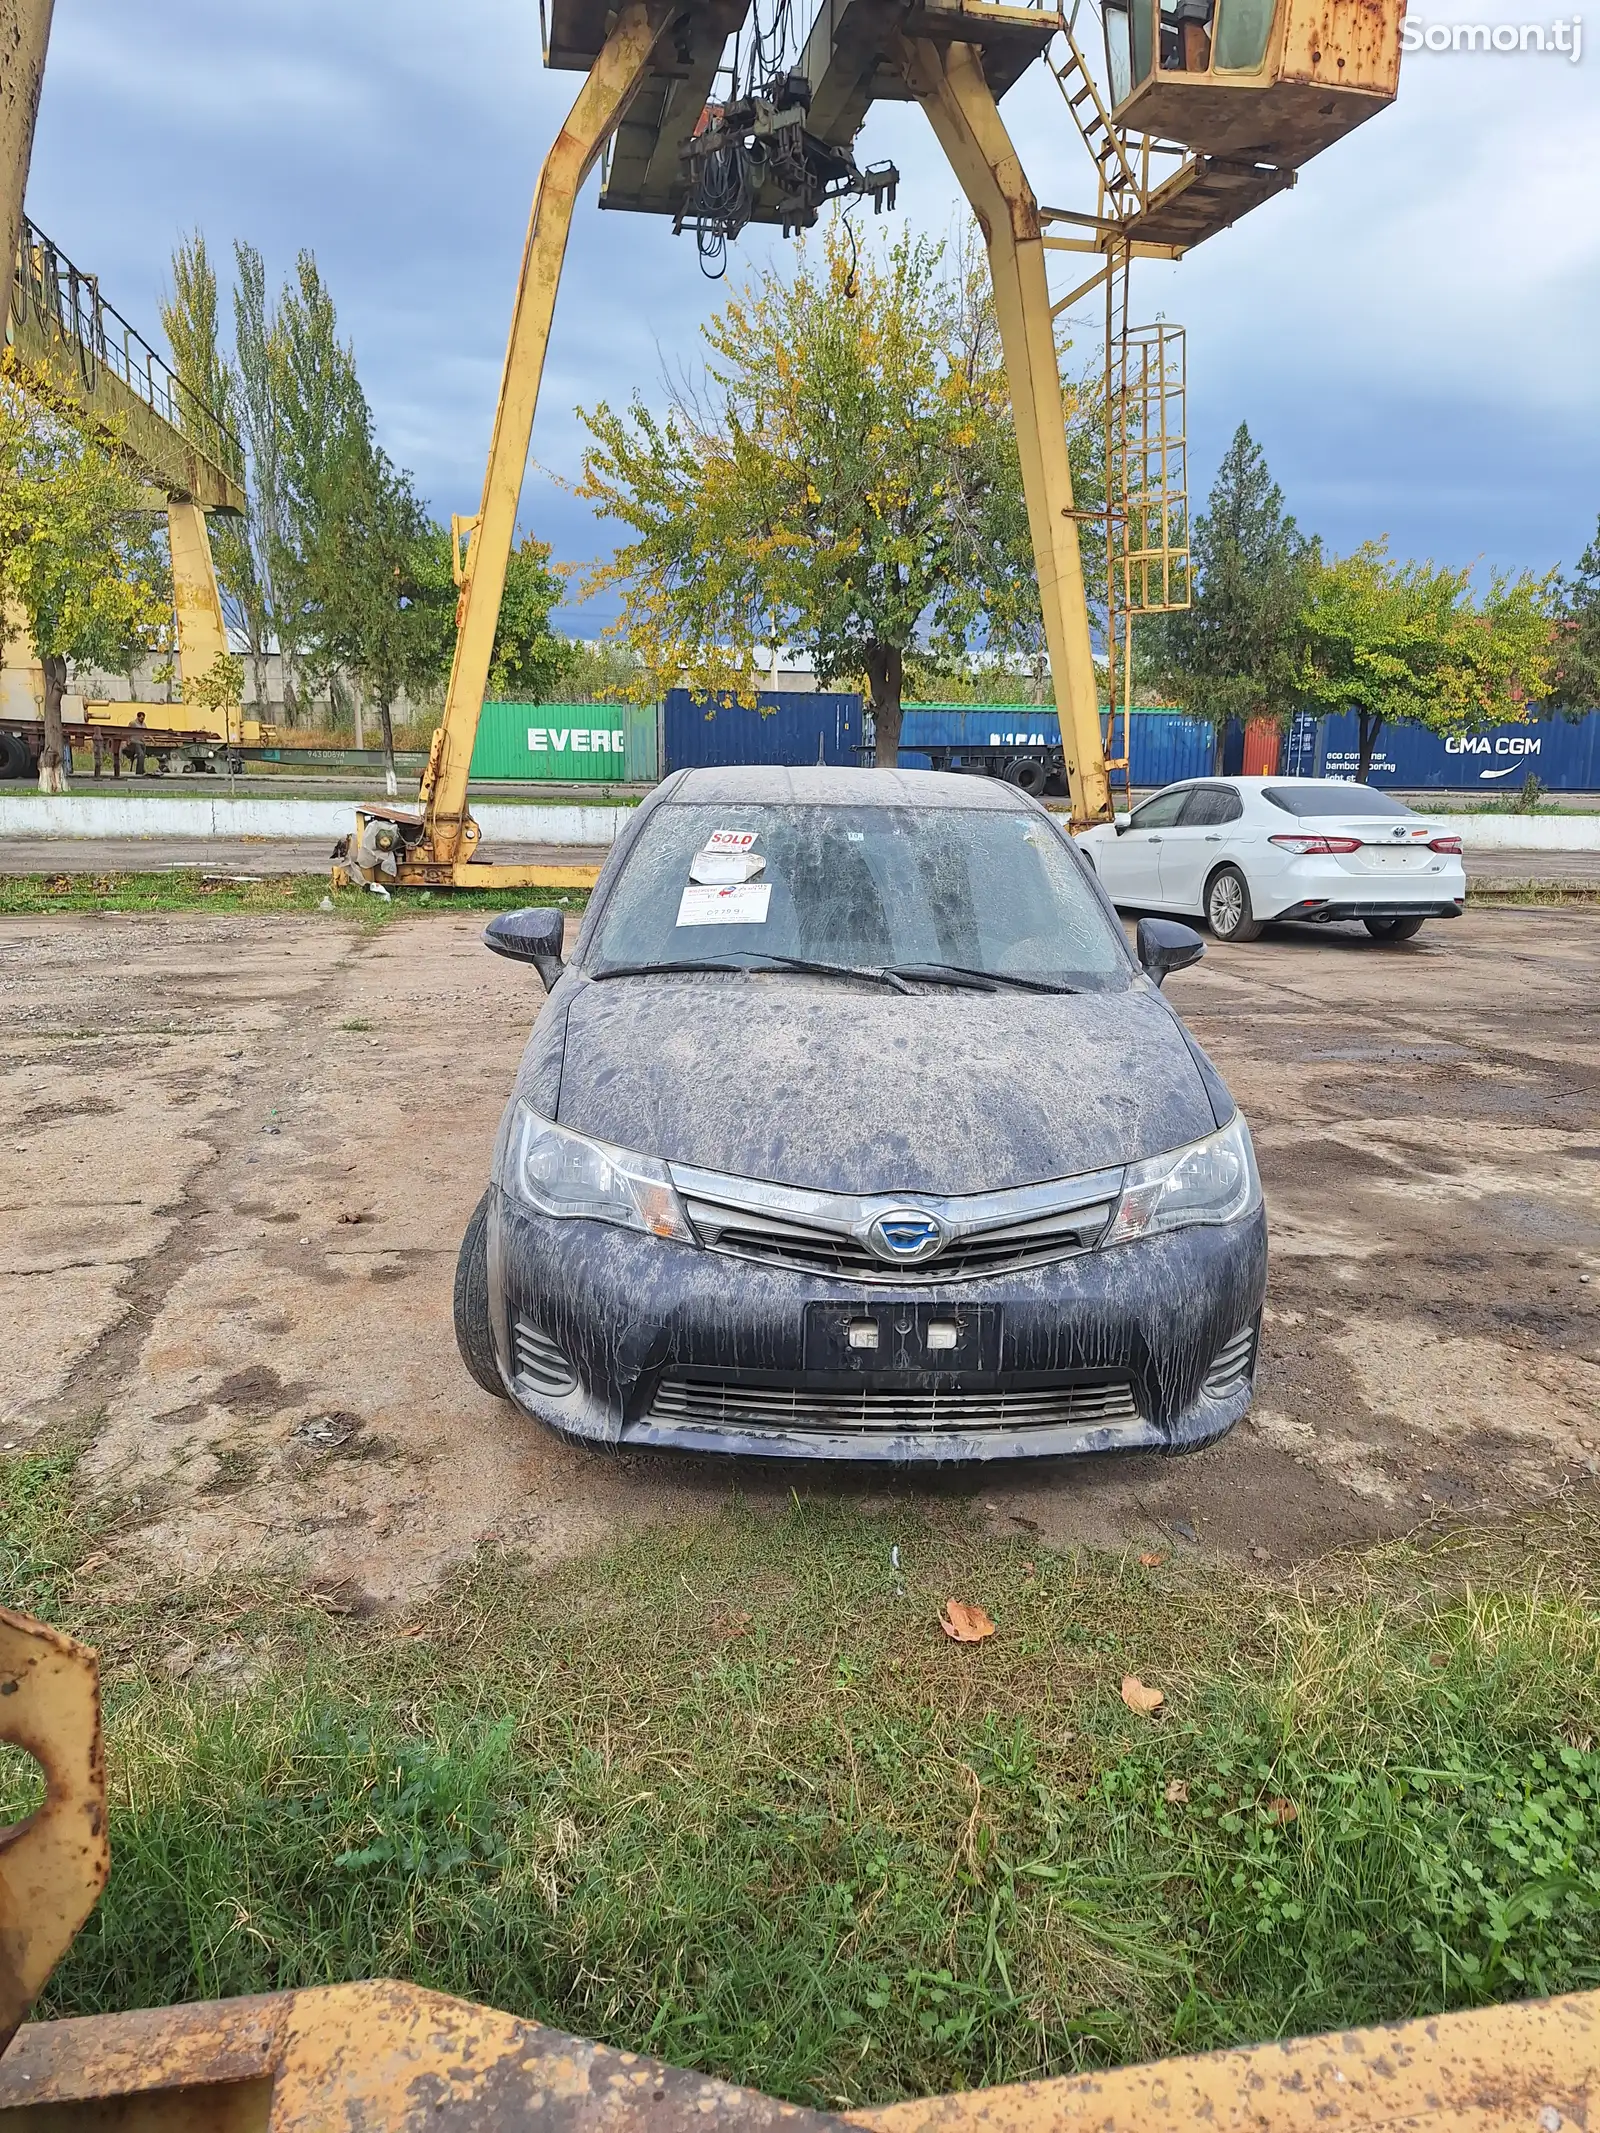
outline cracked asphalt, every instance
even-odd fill
[[[1594,1484],[1600,1449],[1600,914],[1557,908],[1476,910],[1407,944],[1378,946],[1359,933],[1283,929],[1248,947],[1218,947],[1170,990],[1252,1119],[1266,1182],[1274,1258],[1256,1412],[1222,1446],[1183,1462],[1144,1457],[909,1478],[605,1456],[572,1451],[474,1387],[456,1359],[449,1312],[456,1243],[483,1184],[504,1094],[541,995],[534,980],[481,950],[477,920],[439,914],[368,929],[341,919],[140,915],[0,920],[0,1445],[72,1430],[111,1515],[102,1574],[119,1589],[257,1570],[300,1581],[344,1606],[401,1606],[486,1542],[551,1562],[640,1527],[700,1515],[730,1492],[785,1501],[791,1486],[887,1501],[929,1493],[970,1500],[995,1529],[1110,1545],[1190,1545],[1281,1567],[1419,1527],[1489,1520]]]

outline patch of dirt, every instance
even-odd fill
[[[1226,1442],[1190,1459],[1128,1458],[911,1476],[581,1453],[556,1441],[466,1379],[454,1350],[450,1303],[456,1246],[486,1174],[496,1124],[539,995],[481,949],[478,918],[429,918],[370,933],[336,920],[135,916],[28,923],[29,954],[0,957],[0,1102],[32,1122],[0,1188],[0,1431],[11,1442],[61,1424],[93,1429],[87,1473],[120,1509],[106,1575],[130,1590],[225,1571],[286,1573],[333,1611],[405,1605],[486,1542],[550,1563],[649,1523],[693,1517],[737,1488],[761,1504],[799,1492],[886,1506],[932,1496],[970,1502],[996,1530],[1064,1544],[1211,1549],[1280,1568],[1422,1526],[1493,1516],[1595,1481],[1600,1230],[1594,1195],[1599,918],[1586,910],[1476,912],[1399,952],[1308,930],[1210,954],[1168,988],[1252,1120],[1268,1196],[1273,1258],[1257,1407]],[[234,1648],[178,1651],[177,1666],[232,1682],[254,1662]],[[383,1041],[349,1047],[334,1033],[357,1019]]]

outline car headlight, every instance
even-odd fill
[[[1251,1213],[1260,1202],[1261,1190],[1250,1136],[1242,1114],[1237,1111],[1228,1125],[1207,1139],[1130,1166],[1126,1170],[1120,1203],[1101,1241],[1102,1247],[1192,1226],[1225,1224]]]
[[[539,1116],[524,1102],[517,1102],[502,1164],[501,1183],[507,1192],[549,1216],[604,1221],[688,1243],[696,1243],[665,1163],[585,1138]]]

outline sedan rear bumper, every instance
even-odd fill
[[[1271,922],[1295,920],[1312,922],[1417,917],[1460,917],[1464,907],[1464,898],[1445,900],[1403,899],[1387,896],[1383,898],[1337,899],[1307,898],[1271,915]]]
[[[913,1308],[906,1288],[874,1287],[766,1265],[592,1221],[545,1219],[495,1191],[489,1223],[490,1303],[502,1380],[516,1405],[563,1434],[594,1443],[769,1457],[904,1463],[974,1461],[1136,1450],[1191,1451],[1222,1436],[1250,1407],[1266,1269],[1265,1216],[1260,1210],[1227,1227],[1188,1230],[989,1279],[918,1285]],[[1000,1311],[999,1368],[965,1372],[919,1369],[817,1368],[806,1337],[808,1307],[846,1313],[873,1305],[896,1307],[909,1319],[925,1306],[955,1318],[982,1305]]]

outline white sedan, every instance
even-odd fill
[[[1359,920],[1375,938],[1393,941],[1413,937],[1427,918],[1459,916],[1467,893],[1460,841],[1385,792],[1346,781],[1316,778],[1236,777],[1193,780],[1166,787],[1131,812],[1085,832],[1078,843],[1118,907],[1204,916],[1219,940],[1252,941],[1267,922]]]

